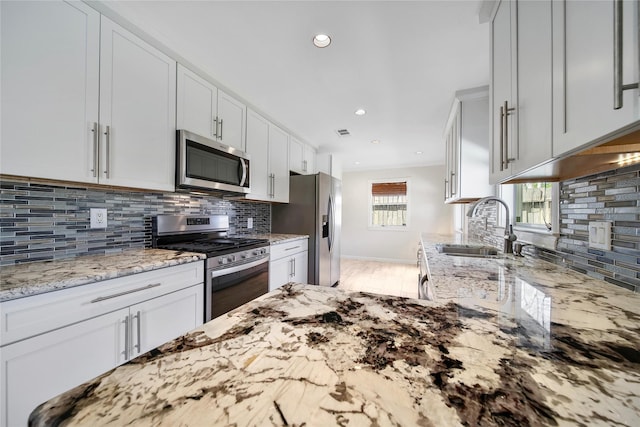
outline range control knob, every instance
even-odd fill
[[[236,261],[236,255],[231,255],[230,254],[229,259],[231,262]]]
[[[223,265],[228,263],[229,261],[230,260],[226,257],[220,257],[219,259],[219,263]]]

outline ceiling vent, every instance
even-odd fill
[[[341,137],[350,136],[350,132],[346,129],[339,129],[335,132]]]

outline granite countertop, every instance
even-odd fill
[[[511,258],[485,260],[438,255],[423,235],[437,300],[433,301],[409,299],[306,285],[286,285],[99,377],[42,404],[31,414],[32,425],[92,425],[329,425],[515,425],[637,425],[640,412],[640,295],[541,261]]]
[[[187,263],[204,259],[205,255],[201,254],[159,249],[131,249],[119,253],[83,256],[60,260],[44,261],[7,266],[3,266],[0,276],[0,302],[92,283],[100,281]]]
[[[266,239],[268,239],[271,245],[285,243],[310,237],[307,235],[290,234],[278,233],[269,233],[267,234],[253,234],[248,236],[252,237]]]

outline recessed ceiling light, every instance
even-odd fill
[[[324,34],[317,34],[313,39],[313,43],[316,47],[321,48],[327,47],[331,43],[331,39],[328,35]]]
[[[424,154],[423,153],[422,151],[416,151],[415,154],[420,155]]]
[[[366,110],[362,109],[359,109],[355,111],[355,114],[359,116],[362,116],[366,114]]]
[[[359,165],[361,163],[359,161],[355,161],[354,163],[355,165]]]
[[[381,142],[378,140],[372,140],[371,143],[374,144],[378,144]]]

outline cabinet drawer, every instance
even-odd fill
[[[0,332],[0,342],[1,346],[53,330],[138,303],[203,282],[204,274],[204,263],[200,261],[114,279],[106,280],[90,284],[4,302],[0,306],[2,324]]]
[[[302,238],[297,240],[271,245],[270,250],[270,260],[277,260],[284,257],[293,255],[302,251],[308,251],[308,238]]]

